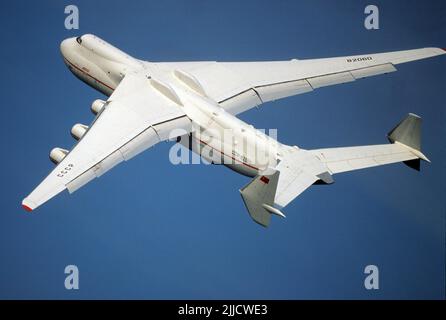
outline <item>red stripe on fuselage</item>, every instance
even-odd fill
[[[211,146],[205,142],[197,138],[194,138],[197,140],[201,143],[205,144],[205,145],[210,147],[211,148],[215,150],[221,154],[227,157],[229,157],[233,160],[241,163],[241,164],[246,166],[252,169],[259,171],[259,169],[253,166],[243,162],[239,160],[238,160],[232,156],[227,155],[221,151]]]
[[[77,70],[93,79],[99,83],[103,85],[113,91],[115,90],[115,89],[108,85],[96,78],[91,75],[84,70],[78,67],[68,60],[69,59],[64,58],[64,59],[69,65],[73,67]]]

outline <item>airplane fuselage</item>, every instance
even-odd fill
[[[130,56],[96,36],[90,35],[85,35],[81,37],[66,39],[61,44],[61,51],[66,65],[75,76],[93,88],[109,97],[123,78],[129,72],[143,72],[148,79],[155,77],[164,81],[186,102],[184,108],[185,113],[193,122],[196,127],[192,133],[178,138],[176,140],[212,164],[223,164],[235,171],[247,176],[254,176],[270,167],[275,167],[285,152],[298,147],[292,147],[281,144],[275,139],[258,130],[227,112],[213,100],[202,96],[184,87],[171,73],[157,67],[156,63],[139,60]]]

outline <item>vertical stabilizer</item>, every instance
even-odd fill
[[[272,175],[261,175],[257,176],[248,184],[240,190],[240,192],[246,207],[252,219],[261,225],[266,227],[269,225],[271,218],[271,214],[275,214],[282,217],[286,216],[273,206],[280,173],[279,171],[275,171]]]
[[[399,143],[403,145],[412,149],[413,153],[417,155],[418,158],[406,161],[404,161],[404,164],[420,172],[420,159],[427,161],[430,161],[421,153],[421,129],[422,119],[417,114],[409,113],[397,126],[388,133],[388,140],[392,143]]]

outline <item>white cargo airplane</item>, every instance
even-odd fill
[[[398,64],[445,54],[445,49],[431,48],[320,59],[261,62],[147,62],[132,57],[94,35],[87,34],[80,37],[66,39],[61,44],[61,52],[68,68],[81,80],[109,97],[107,101],[95,100],[90,108],[96,117],[90,126],[76,124],[70,132],[78,142],[70,151],[59,148],[51,150],[50,159],[58,165],[22,202],[23,207],[30,212],[65,189],[72,193],[96,177],[100,176],[122,161],[126,161],[157,143],[171,138],[170,133],[173,129],[182,130],[177,140],[200,154],[207,147],[209,161],[223,164],[240,173],[255,178],[239,191],[252,219],[263,226],[269,225],[272,214],[284,217],[281,209],[314,183],[333,183],[332,174],[398,162],[403,162],[419,171],[420,159],[429,161],[421,151],[421,118],[411,113],[388,134],[389,144],[308,150],[282,144],[238,119],[236,115],[265,102],[312,91],[319,88],[395,71]],[[233,131],[233,138],[228,142],[221,139],[223,130]],[[262,151],[264,156],[261,162],[257,152],[246,152],[253,149]],[[202,136],[203,131],[219,133]],[[190,140],[198,142],[189,144]]]

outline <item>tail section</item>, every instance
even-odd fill
[[[327,171],[327,167],[323,165],[319,159],[312,154],[305,150],[299,149],[294,149],[286,154],[276,168],[269,168],[273,173],[269,175],[265,173],[254,178],[250,183],[240,190],[241,195],[250,215],[254,221],[266,227],[269,225],[272,213],[281,217],[286,217],[280,210],[291,202],[295,198],[314,183],[320,180],[324,183],[329,184],[334,182],[331,174]]]
[[[241,195],[247,209],[252,219],[256,222],[265,227],[269,225],[271,218],[271,214],[275,214],[282,217],[286,217],[284,214],[274,207],[274,200],[278,184],[280,171],[276,171],[271,175],[260,175],[255,178],[247,185],[240,190]]]
[[[279,209],[283,208],[305,190],[315,183],[330,184],[334,182],[332,175],[344,172],[401,162],[416,170],[420,170],[420,160],[429,161],[421,151],[421,118],[414,114],[408,114],[395,128],[388,133],[389,144],[357,146],[351,147],[330,148],[313,150],[293,149],[283,156],[279,164],[274,168],[270,168],[273,173],[260,175],[253,179],[250,183],[240,190],[241,195],[252,219],[263,226],[269,226],[272,214],[285,217]]]
[[[419,151],[421,150],[421,125],[422,121],[420,117],[410,112],[401,122],[388,133],[388,138],[391,143],[399,142],[407,146]]]
[[[412,152],[416,154],[419,158],[406,161],[402,162],[410,167],[420,172],[420,159],[427,161],[429,161],[426,156],[421,153],[421,128],[422,120],[419,116],[412,113],[409,113],[397,126],[388,133],[388,140],[392,143],[399,143],[411,149]]]

